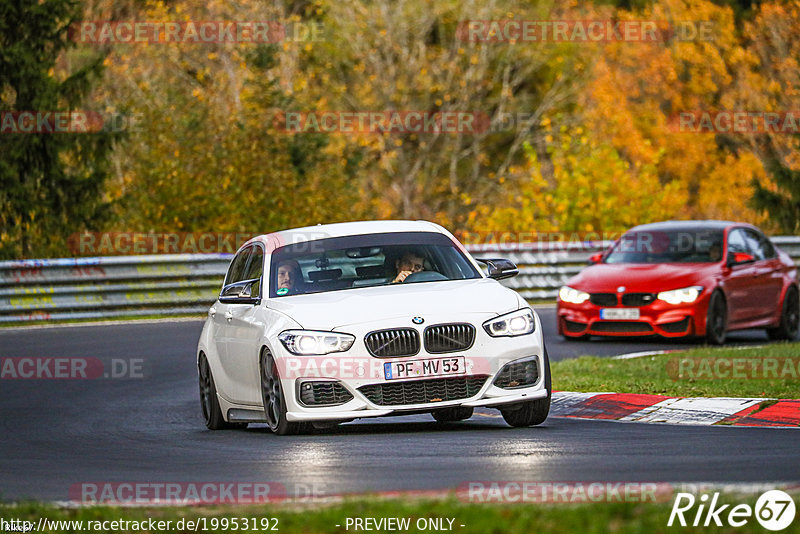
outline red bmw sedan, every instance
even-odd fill
[[[624,336],[703,337],[711,344],[723,344],[728,331],[764,327],[771,339],[793,339],[797,336],[800,317],[797,269],[790,257],[771,243],[758,228],[748,224],[723,221],[670,221],[637,226],[627,232],[606,251],[591,258],[592,265],[586,268],[560,288],[557,304],[558,332],[566,338],[587,338],[591,336]]]

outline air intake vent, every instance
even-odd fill
[[[504,366],[498,374],[493,383],[498,387],[506,389],[511,389],[531,386],[537,382],[539,377],[538,358],[534,358],[521,362],[513,362]]]
[[[417,331],[410,328],[400,328],[370,332],[365,338],[365,343],[368,350],[373,356],[380,357],[393,357],[412,356],[418,353],[420,349],[420,339]]]
[[[375,404],[385,406],[389,406],[423,404],[469,398],[479,393],[488,377],[483,375],[479,376],[421,380],[373,384],[360,387],[359,391]]]
[[[353,399],[353,395],[339,382],[325,381],[304,381],[299,386],[299,394],[302,404],[309,406],[330,406],[343,404]]]
[[[427,328],[424,333],[425,349],[430,353],[444,353],[460,351],[468,349],[473,345],[475,337],[475,327],[470,324],[465,323],[461,324],[454,324],[434,325]]]
[[[632,321],[598,321],[592,324],[591,330],[597,332],[626,333],[649,333],[653,332],[653,328],[649,323]]]

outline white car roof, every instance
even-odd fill
[[[328,238],[380,233],[405,232],[431,232],[442,233],[455,240],[453,236],[445,229],[439,225],[428,221],[392,220],[374,220],[372,221],[359,221],[310,226],[279,231],[254,237],[244,244],[242,248],[254,242],[260,242],[265,245],[267,254],[277,248],[289,244]]]

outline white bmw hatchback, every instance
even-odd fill
[[[265,422],[275,434],[299,433],[311,425],[322,427],[365,417],[430,413],[441,423],[471,418],[475,407],[498,408],[506,422],[514,427],[541,424],[548,416],[551,394],[550,368],[538,316],[519,295],[496,281],[518,274],[515,264],[503,259],[483,259],[487,272],[445,228],[425,221],[371,221],[312,226],[254,237],[240,248],[232,260],[218,299],[211,307],[198,344],[197,361],[202,409],[208,429],[221,429]]]

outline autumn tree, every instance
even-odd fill
[[[350,186],[359,172],[360,151],[323,134],[295,136],[281,130],[278,111],[298,106],[293,95],[281,88],[282,65],[278,58],[292,47],[302,48],[308,43],[276,37],[275,42],[184,42],[126,43],[115,46],[107,61],[108,73],[103,91],[96,96],[108,107],[124,109],[138,117],[138,127],[114,155],[117,172],[108,192],[116,200],[113,224],[118,230],[171,232],[202,231],[263,233],[299,225],[339,221],[358,217],[358,189]],[[148,1],[135,18],[151,21],[278,21],[285,24],[291,15],[257,2],[234,5],[227,2],[198,3],[183,1],[166,4]]]
[[[769,128],[762,122],[754,130],[733,136],[732,143],[750,150],[760,158],[768,175],[752,174],[752,207],[769,217],[778,232],[795,235],[800,229],[800,126],[800,119],[797,115],[800,103],[800,2],[794,0],[789,2],[775,2],[763,4],[754,20],[746,24],[743,39],[745,47],[738,65],[736,83],[726,98],[733,108],[758,112],[773,112],[780,118],[777,127]]]
[[[48,133],[16,133],[11,128],[0,136],[0,258],[24,258],[33,255],[62,255],[66,253],[66,237],[71,233],[98,226],[108,211],[103,194],[103,186],[108,175],[108,157],[116,135],[109,132],[84,133],[77,129],[72,132]],[[102,52],[65,55],[76,44],[68,38],[68,26],[82,15],[81,3],[74,0],[43,0],[36,2],[21,0],[3,0],[0,4],[0,108],[5,118],[16,117],[18,112],[78,112],[93,82],[97,80],[102,70]]]
[[[321,16],[331,39],[314,46],[314,52],[305,62],[307,75],[293,79],[288,90],[313,96],[310,109],[340,111],[419,111],[435,113],[469,112],[483,118],[485,127],[471,130],[371,132],[350,137],[367,149],[368,172],[360,182],[371,211],[380,218],[428,218],[453,227],[462,227],[476,210],[496,205],[505,192],[518,186],[521,165],[525,163],[523,144],[540,135],[539,122],[544,116],[570,107],[587,65],[572,43],[492,41],[488,33],[473,39],[462,30],[467,21],[542,20],[564,18],[564,14],[548,4],[517,5],[511,10],[497,2],[478,3],[456,0],[432,3],[421,0],[398,2],[383,0],[374,3],[320,1]]]
[[[734,82],[743,51],[739,41],[733,11],[706,0],[662,0],[637,13],[622,13],[621,18],[659,21],[666,28],[675,29],[686,23],[709,25],[710,32],[704,36],[699,32],[693,38],[680,38],[676,33],[665,33],[663,40],[653,43],[620,42],[610,43],[595,66],[592,81],[583,99],[583,107],[597,128],[590,134],[609,141],[632,164],[650,164],[659,153],[657,165],[658,178],[663,187],[676,181],[686,197],[672,211],[673,218],[702,218],[741,219],[758,223],[764,219],[747,206],[753,192],[751,177],[764,171],[760,161],[748,150],[738,150],[713,133],[697,133],[676,128],[674,118],[682,112],[733,110],[724,99]]]

